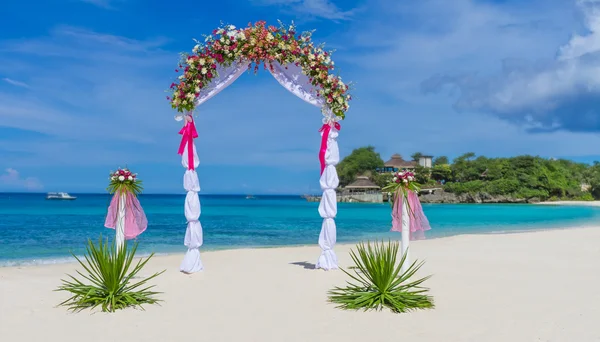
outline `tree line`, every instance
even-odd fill
[[[476,155],[470,151],[451,161],[445,156],[439,156],[433,159],[432,168],[427,168],[417,165],[415,171],[417,181],[424,187],[443,187],[445,191],[457,194],[472,193],[484,193],[530,199],[535,198],[542,200],[591,200],[600,198],[600,163],[586,164],[563,159],[549,159],[536,156],[524,155],[507,158],[491,158]],[[346,186],[355,180],[357,175],[368,175],[378,186],[384,186],[389,180],[389,174],[380,174],[375,170],[384,166],[384,161],[372,145],[356,149],[339,163],[337,168],[341,186]],[[416,162],[422,154],[417,152],[410,156]]]

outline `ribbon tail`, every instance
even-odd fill
[[[323,173],[326,166],[326,162],[325,157],[327,149],[327,145],[329,133],[331,129],[331,126],[327,125],[323,125],[321,129],[322,133],[323,131],[319,155],[320,164],[321,168],[321,174]]]

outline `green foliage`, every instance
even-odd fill
[[[153,297],[159,292],[150,291],[155,285],[148,286],[147,282],[164,272],[156,273],[142,280],[132,281],[154,254],[145,259],[140,259],[135,266],[131,268],[133,260],[138,245],[136,242],[130,251],[125,243],[121,248],[116,248],[114,242],[109,248],[108,241],[104,242],[101,236],[97,246],[89,238],[86,248],[85,262],[73,255],[87,273],[77,272],[82,280],[68,274],[69,280],[62,280],[62,284],[56,291],[68,291],[72,296],[58,305],[67,307],[73,311],[80,311],[87,308],[94,308],[101,306],[103,312],[111,312],[131,306],[136,306],[140,307],[144,304],[154,304],[159,301]],[[87,285],[82,281],[88,281]]]
[[[372,181],[377,185],[382,188],[383,188],[389,184],[387,183],[391,183],[392,177],[390,173],[374,173],[376,172],[372,173],[371,174],[369,178]]]
[[[337,287],[329,292],[329,301],[338,304],[338,308],[354,310],[362,309],[367,310],[373,309],[380,310],[386,307],[397,314],[417,309],[434,308],[433,298],[426,294],[428,289],[421,287],[422,283],[431,277],[429,276],[416,280],[410,280],[423,264],[414,262],[405,272],[401,272],[402,265],[406,262],[404,255],[398,264],[396,263],[399,246],[398,242],[388,242],[388,244],[370,243],[357,245],[357,253],[351,250],[350,254],[355,265],[353,274],[342,269],[354,282],[348,282],[346,287]]]
[[[384,162],[373,146],[366,146],[368,147],[363,147],[353,150],[351,154],[344,158],[337,166],[337,171],[340,182],[340,186],[345,186],[354,181],[357,175],[361,175],[367,172],[371,172],[378,168],[384,167]]]
[[[550,198],[563,199],[574,199],[595,197],[600,198],[600,166],[591,166],[566,160],[550,160],[535,156],[524,155],[511,158],[495,158],[477,157],[472,153],[467,153],[455,159],[450,167],[450,175],[437,166],[432,169],[432,178],[437,179],[446,179],[445,190],[456,194],[469,193],[487,193],[493,195],[502,195],[526,199],[537,198],[543,201]],[[590,184],[591,189],[589,193],[581,189],[581,183]]]
[[[434,180],[438,181],[442,181],[443,180],[448,181],[452,179],[452,169],[450,165],[448,164],[437,164],[432,167],[431,172],[431,178]]]
[[[424,155],[420,152],[415,152],[415,153],[411,155],[411,159],[416,162],[419,162],[419,159]]]
[[[433,166],[450,164],[449,160],[447,156],[439,156],[433,159]]]
[[[430,176],[430,169],[422,166],[421,165],[417,165],[414,170],[415,176],[417,183],[421,184],[425,184],[429,182]]]

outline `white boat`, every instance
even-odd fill
[[[50,192],[49,194],[48,192],[46,199],[51,200],[75,200],[77,197],[69,195],[68,193],[62,192]]]

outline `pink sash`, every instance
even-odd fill
[[[134,239],[146,230],[148,223],[146,216],[137,197],[127,191],[125,205],[126,208],[125,213],[124,235],[126,240]],[[105,222],[105,227],[115,229],[118,216],[119,193],[118,192],[114,194],[109,207]]]
[[[426,238],[424,232],[431,229],[429,222],[424,213],[417,195],[414,191],[408,190],[408,197],[410,221],[410,240],[417,240]],[[404,195],[402,190],[398,190],[396,199],[394,202],[392,212],[392,226],[391,231],[402,232],[402,204],[404,200]]]

